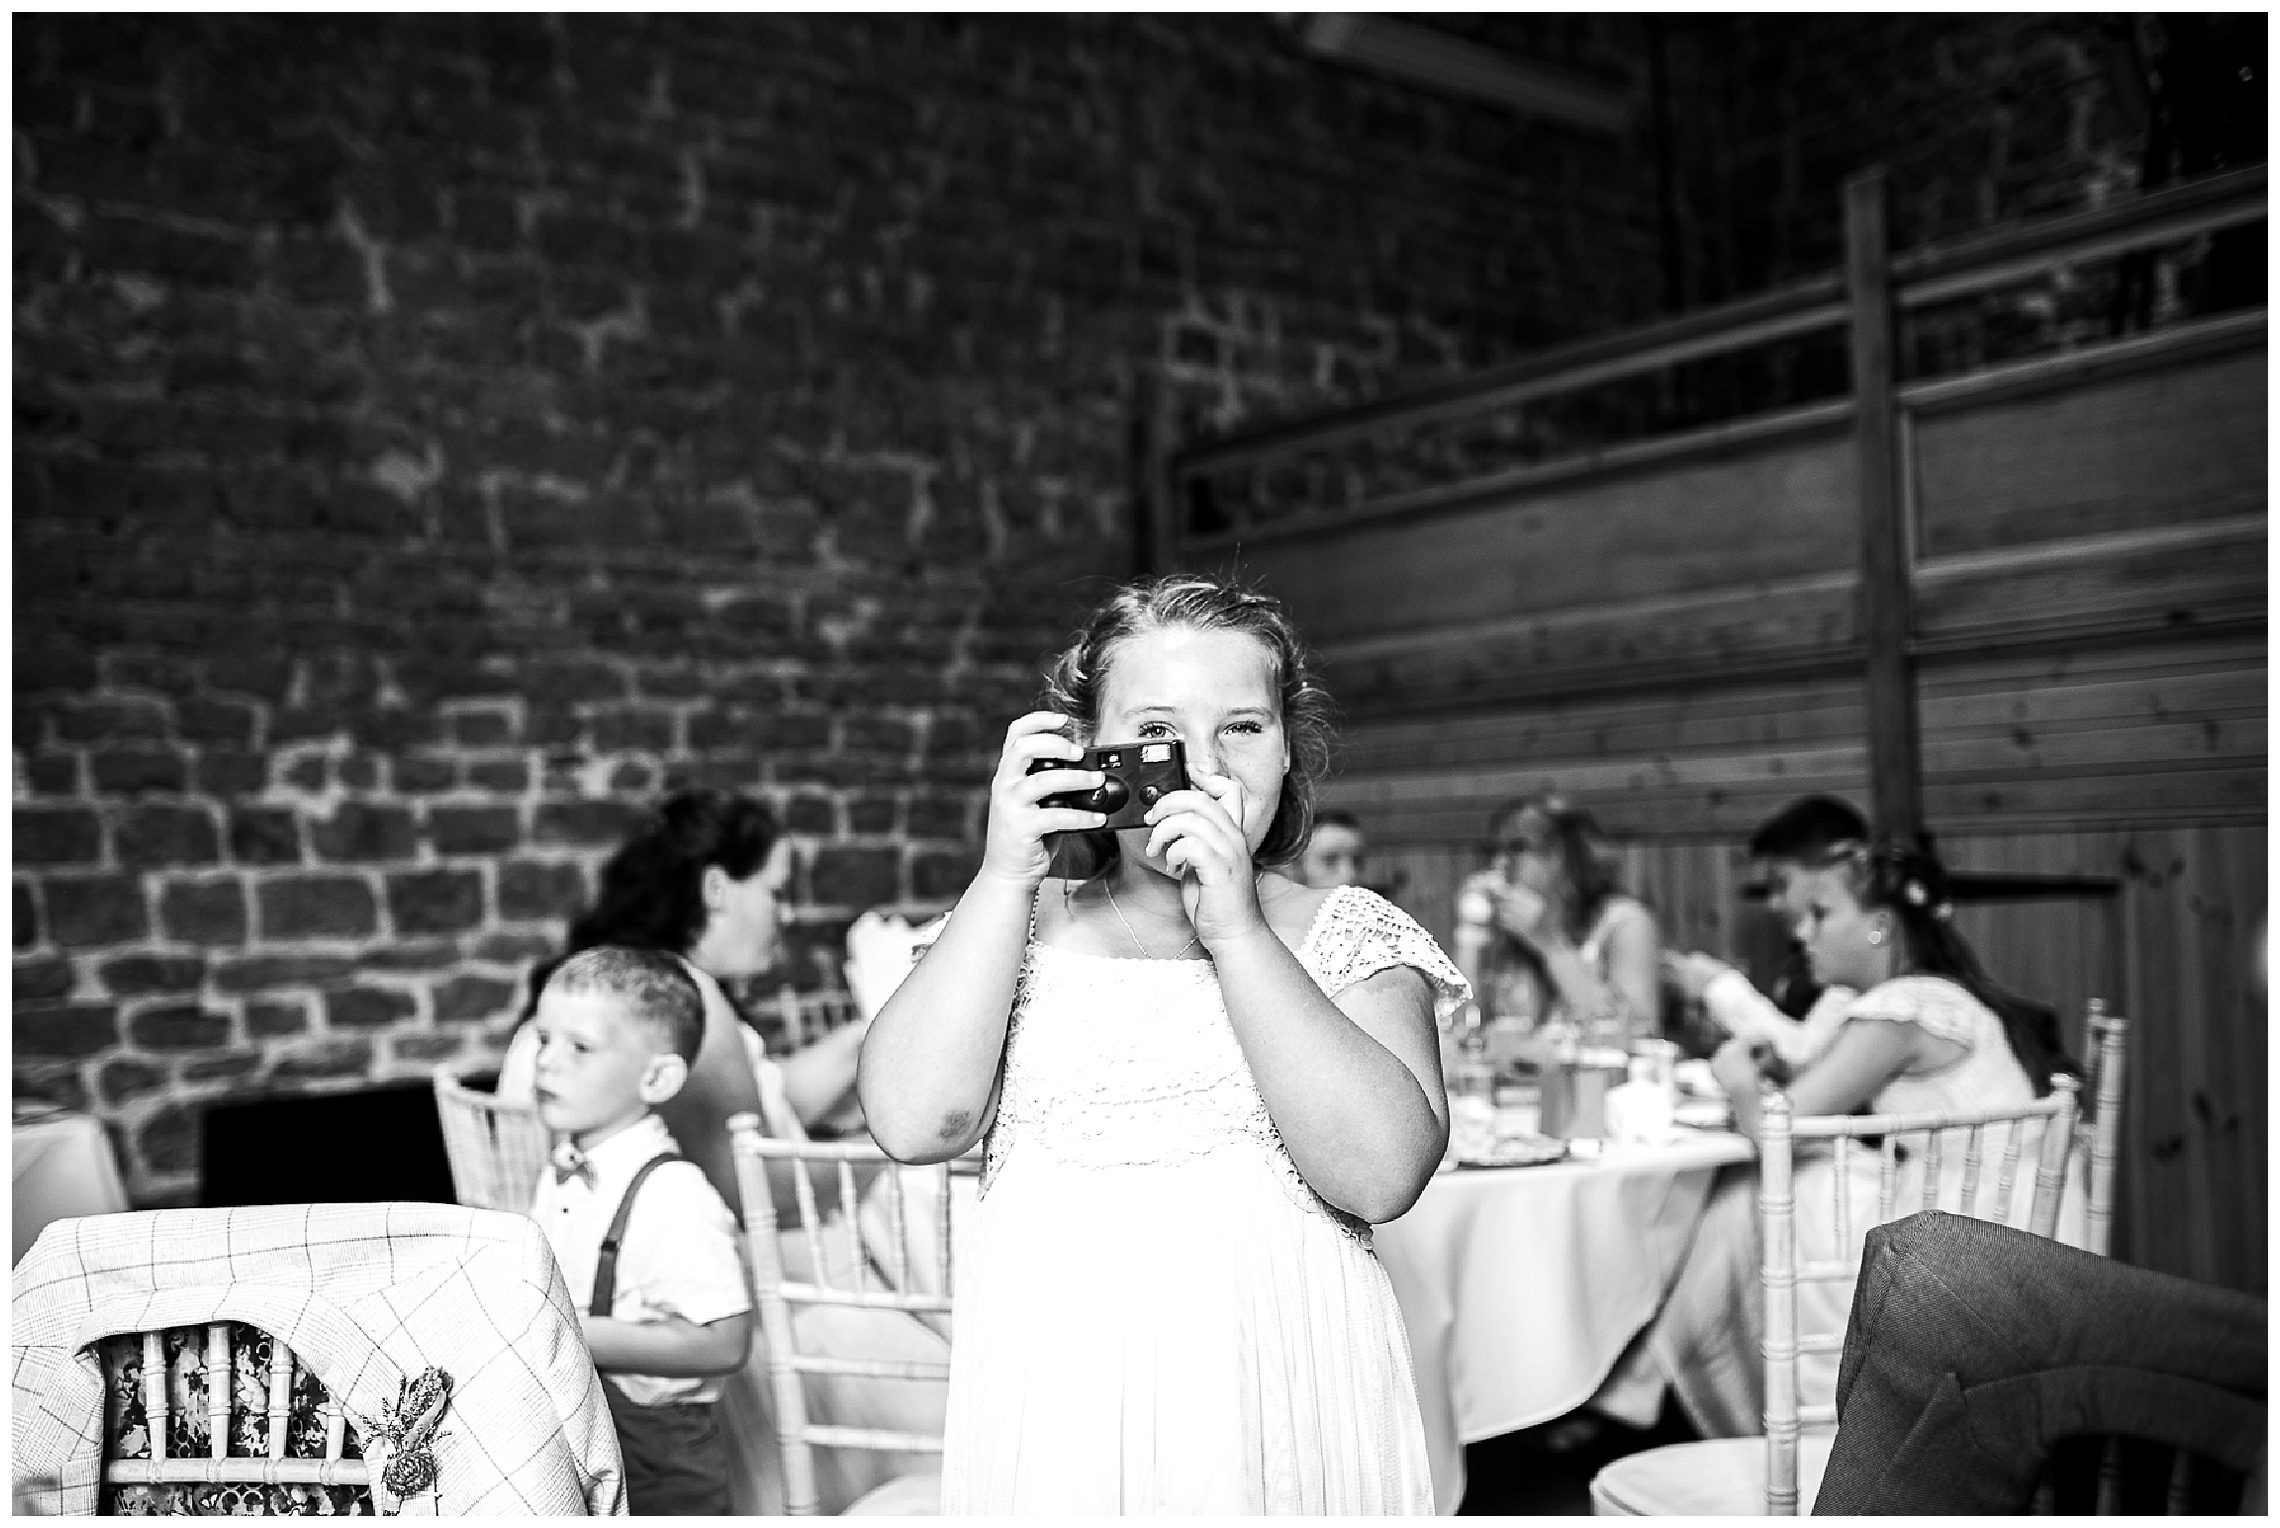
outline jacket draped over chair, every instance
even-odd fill
[[[113,1334],[233,1321],[249,1324],[285,1343],[343,1408],[368,1443],[407,1379],[439,1366],[453,1381],[450,1399],[432,1448],[438,1465],[433,1504],[440,1513],[614,1514],[624,1512],[620,1459],[610,1416],[571,1301],[536,1223],[518,1214],[428,1204],[388,1203],[166,1210],[59,1221],[47,1229],[13,1274],[13,1473],[36,1509],[80,1515],[95,1511],[104,1445],[105,1381],[94,1344]]]

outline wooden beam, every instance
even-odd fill
[[[1444,417],[1467,416],[1709,356],[1838,327],[1847,319],[1841,287],[1834,275],[1823,275],[1750,297],[1628,330],[1573,341],[1470,374],[1360,404],[1199,441],[1175,454],[1175,471],[1191,473]]]
[[[1923,834],[1921,766],[1912,671],[1908,653],[1910,577],[1905,507],[1899,489],[1899,416],[1894,397],[1893,303],[1890,282],[1885,173],[1877,167],[1850,178],[1845,184],[1846,244],[1860,534],[1859,630],[1865,649],[1870,782],[1874,822],[1880,834],[1906,842],[1920,842]]]
[[[1304,27],[1303,40],[1310,51],[1443,92],[1464,95],[1583,130],[1619,135],[1628,128],[1633,106],[1627,94],[1585,77],[1537,64],[1427,28],[1381,16],[1328,13],[1313,16]]]
[[[1937,284],[1964,273],[2000,268],[2022,259],[2056,264],[2118,249],[2180,240],[2205,230],[2264,217],[2269,169],[2262,163],[2122,200],[2095,210],[1957,238],[1919,247],[1891,261],[1892,279],[1904,289],[1941,291]]]

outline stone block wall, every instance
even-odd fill
[[[1133,432],[1160,389],[1192,428],[1340,401],[1645,316],[1656,293],[1651,162],[1635,152],[1309,60],[1263,18],[46,16],[15,23],[14,1084],[92,1108],[114,1127],[138,1202],[180,1202],[195,1192],[195,1111],[208,1100],[268,1090],[342,1088],[496,1057],[532,961],[552,947],[610,847],[668,785],[699,781],[753,791],[779,808],[800,850],[793,951],[758,991],[831,989],[845,923],[867,905],[939,909],[964,885],[997,735],[1033,694],[1039,658],[1102,585],[1132,567]]]

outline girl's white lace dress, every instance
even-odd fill
[[[1432,1489],[1402,1319],[1365,1225],[1330,1207],[1305,1184],[1282,1145],[1229,1025],[1210,961],[1106,958],[1043,947],[1032,941],[1024,959],[1008,1033],[1002,1093],[987,1147],[974,1246],[958,1270],[942,1502],[945,1513],[1180,1513],[1431,1514]],[[1395,965],[1423,971],[1446,1004],[1462,1000],[1463,979],[1426,932],[1383,898],[1351,886],[1320,907],[1297,957],[1328,994]]]

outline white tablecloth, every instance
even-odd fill
[[[56,1220],[125,1211],[129,1207],[109,1141],[98,1121],[81,1113],[59,1112],[15,1123],[12,1128],[12,1265],[20,1260],[47,1225]]]
[[[1630,1340],[1657,1311],[1686,1253],[1717,1168],[1755,1155],[1747,1139],[1725,1132],[1691,1132],[1670,1145],[1608,1147],[1596,1161],[1498,1169],[1462,1169],[1437,1176],[1408,1214],[1375,1230],[1377,1252],[1392,1281],[1407,1326],[1440,1513],[1455,1513],[1465,1489],[1463,1445],[1538,1424],[1573,1411],[1597,1390]]]

